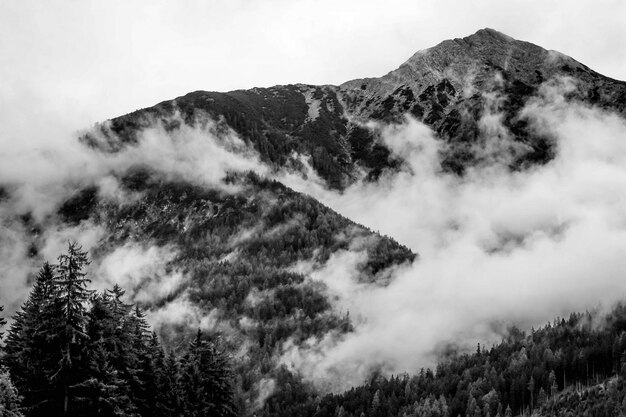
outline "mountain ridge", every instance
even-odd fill
[[[377,131],[363,126],[364,121],[375,120],[385,123],[401,123],[407,114],[421,121],[433,130],[439,138],[450,145],[442,156],[442,169],[460,174],[468,167],[481,162],[475,148],[480,146],[482,134],[478,122],[488,107],[488,94],[498,94],[504,98],[502,106],[496,110],[503,114],[503,124],[522,151],[511,163],[511,168],[517,169],[548,162],[554,155],[550,138],[539,136],[530,130],[519,114],[529,98],[533,97],[544,83],[557,77],[567,77],[575,81],[576,89],[568,98],[626,115],[626,83],[608,78],[567,56],[524,41],[519,41],[492,29],[481,29],[473,35],[444,41],[433,47],[417,52],[396,69],[381,77],[350,80],[338,86],[297,84],[223,92],[197,91],[112,119],[99,128],[112,142],[133,142],[137,128],[149,126],[156,118],[164,121],[176,111],[180,111],[186,123],[192,123],[198,112],[207,114],[232,129],[248,144],[258,151],[263,161],[277,168],[300,170],[301,164],[294,154],[307,156],[313,168],[330,188],[343,189],[358,180],[364,171],[367,178],[376,179],[383,171],[398,168],[402,164],[382,142]],[[95,143],[87,137],[85,141]]]

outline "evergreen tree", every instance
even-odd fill
[[[182,414],[180,399],[181,393],[179,389],[180,379],[180,368],[178,359],[172,350],[167,356],[161,351],[156,360],[158,394],[155,410],[155,416],[160,417],[175,417]]]
[[[129,338],[128,345],[125,353],[126,371],[126,377],[129,382],[131,391],[131,398],[133,402],[137,407],[140,415],[147,416],[151,415],[154,406],[155,398],[155,371],[153,367],[153,354],[149,346],[152,340],[150,329],[143,312],[138,306],[134,306],[129,316],[125,331]]]
[[[58,257],[58,265],[43,264],[27,300],[16,314],[7,335],[4,361],[13,376],[14,388],[5,371],[0,372],[0,408],[0,416],[20,417],[18,392],[23,394],[22,407],[26,415],[37,417],[64,415],[79,417],[96,416],[155,417],[194,416],[232,416],[236,414],[227,357],[215,341],[208,340],[199,332],[181,360],[173,353],[165,355],[156,334],[152,333],[141,309],[123,301],[124,291],[118,286],[97,295],[88,289],[84,268],[90,261],[78,245],[70,243],[67,253]]]
[[[92,297],[91,302],[91,307],[88,314],[87,333],[89,337],[86,352],[86,379],[77,386],[81,399],[80,409],[108,416],[132,415],[136,408],[130,398],[130,389],[128,381],[124,377],[123,372],[125,368],[129,347],[128,339],[125,335],[123,327],[131,306],[123,303],[120,298],[124,292],[116,285],[112,291],[108,290]]]
[[[550,397],[553,397],[556,393],[558,388],[557,383],[556,375],[553,369],[552,371],[550,371],[548,379],[549,383],[550,393]]]
[[[381,400],[380,399],[380,390],[377,390],[374,395],[372,400],[371,407],[372,412],[377,412],[380,407]]]
[[[13,321],[9,329],[6,342],[4,362],[10,370],[17,388],[23,398],[23,407],[29,416],[50,415],[55,406],[55,393],[51,378],[60,359],[60,351],[54,347],[58,343],[58,339],[54,332],[54,323],[57,319],[54,308],[59,306],[54,302],[53,287],[54,276],[53,268],[50,264],[44,263],[36,278],[36,280],[27,300],[13,317]]]
[[[99,340],[91,348],[89,352],[89,360],[87,370],[88,378],[75,386],[76,390],[80,394],[77,414],[87,416],[95,415],[103,417],[126,416],[134,416],[134,407],[128,395],[128,385],[119,376],[118,372],[110,361],[110,355],[107,351],[103,340]]]
[[[21,398],[19,397],[17,389],[14,386],[11,380],[8,370],[4,367],[0,367],[0,416],[5,417],[23,417],[20,407]]]
[[[56,302],[60,304],[62,316],[60,321],[61,325],[58,329],[61,343],[62,358],[59,363],[58,368],[53,377],[63,392],[62,414],[67,416],[70,412],[70,402],[72,394],[72,387],[82,380],[79,368],[84,346],[88,337],[85,331],[88,318],[87,311],[87,304],[93,292],[86,287],[90,280],[86,278],[84,268],[90,263],[87,255],[77,243],[69,242],[67,254],[59,255],[54,282]]]
[[[534,407],[534,403],[533,399],[534,397],[535,383],[534,377],[531,376],[528,385],[528,389],[530,393],[530,407],[531,411],[532,411]]]
[[[184,356],[181,372],[181,391],[183,395],[182,403],[184,415],[191,417],[198,417],[207,415],[223,417],[236,416],[230,373],[224,353],[218,350],[216,343],[205,340],[199,330],[196,337],[190,345],[189,352]]]

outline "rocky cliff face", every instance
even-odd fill
[[[538,136],[527,129],[527,124],[519,113],[529,98],[537,94],[539,87],[546,82],[567,76],[575,86],[568,98],[622,113],[626,113],[626,83],[605,77],[571,58],[555,51],[549,51],[530,43],[516,40],[492,29],[483,29],[468,37],[445,41],[434,47],[418,52],[397,69],[380,78],[353,80],[339,86],[346,101],[347,112],[364,119],[370,118],[398,122],[404,114],[408,113],[426,123],[444,140],[451,144],[443,160],[445,168],[461,173],[467,165],[477,162],[475,153],[471,150],[481,138],[480,119],[488,112],[501,113],[504,126],[514,141],[519,141],[523,150],[511,163],[513,168],[547,161],[553,156],[549,138]]]

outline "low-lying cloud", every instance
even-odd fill
[[[399,126],[379,126],[383,139],[395,153],[407,158],[408,167],[398,174],[385,176],[376,183],[359,183],[338,194],[314,184],[292,181],[291,185],[312,195],[350,219],[393,237],[421,255],[412,266],[399,269],[387,287],[360,284],[348,277],[357,263],[351,253],[331,260],[321,275],[338,282],[329,286],[339,298],[337,308],[350,311],[356,331],[343,337],[309,341],[303,348],[286,345],[282,362],[302,372],[306,377],[329,389],[342,389],[361,382],[375,365],[389,372],[415,371],[434,364],[443,347],[475,348],[477,342],[490,344],[499,341],[508,325],[515,323],[527,329],[550,321],[555,316],[611,304],[626,297],[626,256],[626,151],[626,122],[620,116],[564,100],[562,95],[573,87],[567,79],[546,84],[537,97],[529,101],[521,114],[537,132],[555,139],[556,157],[552,162],[523,171],[512,172],[498,158],[469,170],[462,178],[441,171],[439,155],[443,145],[426,126],[411,118]],[[504,126],[494,126],[500,120],[492,113],[482,134],[496,134],[500,140],[508,140]],[[500,148],[519,152],[514,145]]]
[[[34,126],[31,132],[21,124],[8,127],[9,133],[0,140],[0,305],[6,305],[5,313],[10,315],[26,297],[35,274],[44,259],[54,263],[57,256],[66,250],[68,240],[77,241],[88,251],[98,248],[106,234],[103,226],[85,220],[72,226],[61,222],[57,212],[61,204],[83,187],[97,186],[100,199],[118,204],[125,204],[141,198],[141,194],[122,189],[118,179],[132,166],[146,166],[169,179],[181,179],[199,185],[230,192],[237,192],[237,186],[223,181],[228,173],[254,171],[263,175],[268,170],[259,160],[257,153],[249,148],[233,131],[200,114],[193,126],[184,123],[178,114],[173,114],[169,121],[179,123],[179,128],[167,130],[160,121],[155,120],[150,127],[138,132],[138,142],[127,146],[115,153],[102,152],[87,146],[77,140],[77,134],[63,129],[62,123],[56,120],[40,120],[35,126],[45,126],[49,121],[50,133]],[[185,279],[180,273],[165,274],[161,268],[163,262],[152,264],[154,270],[145,271],[146,263],[158,257],[160,261],[171,259],[175,251],[168,247],[140,249],[127,245],[112,252],[93,279],[96,287],[100,288],[113,283],[134,285],[131,301],[148,304],[176,290]],[[125,266],[134,263],[132,272],[122,269],[120,274],[113,278],[114,271],[106,271],[108,263]],[[95,140],[102,139],[100,126],[88,131]]]

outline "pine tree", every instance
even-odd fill
[[[129,345],[128,338],[122,330],[131,306],[123,303],[120,299],[124,292],[116,285],[112,291],[108,290],[92,297],[90,309],[88,315],[87,334],[89,338],[86,350],[86,379],[75,387],[80,394],[80,408],[91,413],[110,416],[125,415],[132,415],[136,408],[130,398],[130,389],[128,381],[124,377],[123,372],[125,368]]]
[[[550,397],[553,397],[556,393],[558,389],[556,376],[554,370],[551,370],[548,378],[549,382],[550,393]]]
[[[82,350],[88,337],[85,331],[88,318],[86,306],[93,292],[86,287],[90,281],[83,270],[90,262],[87,255],[77,243],[69,242],[67,253],[59,256],[54,282],[56,301],[60,304],[62,316],[59,329],[62,357],[57,370],[53,376],[54,380],[58,383],[63,392],[62,414],[67,416],[70,412],[70,403],[73,385],[81,381],[79,369]]]
[[[147,346],[149,362],[147,367],[144,368],[143,372],[146,376],[145,382],[148,393],[147,399],[150,407],[151,415],[158,415],[158,408],[162,407],[169,408],[169,404],[163,399],[164,395],[171,395],[166,392],[172,389],[167,382],[168,380],[165,375],[165,354],[160,344],[156,333],[152,332],[151,338]]]
[[[128,395],[128,386],[119,376],[118,372],[110,361],[110,354],[106,351],[104,340],[98,340],[89,351],[89,361],[87,370],[88,378],[84,381],[74,386],[75,390],[80,394],[77,407],[85,416],[96,415],[102,417],[127,416],[133,416],[134,407]]]
[[[236,414],[232,389],[230,371],[227,364],[227,359],[224,353],[218,350],[216,343],[205,340],[199,330],[196,337],[190,345],[189,351],[182,360],[181,375],[181,391],[184,395],[182,402],[184,415],[192,417],[209,415],[222,417],[235,416]]]
[[[372,397],[371,408],[372,412],[375,413],[379,410],[381,403],[380,394],[380,390],[377,390],[374,394],[373,399]]]
[[[23,417],[20,406],[21,399],[18,394],[17,390],[12,383],[8,370],[4,367],[0,367],[0,416],[5,417]]]
[[[60,312],[58,303],[54,303],[54,277],[53,268],[49,263],[44,263],[36,278],[36,280],[27,300],[13,317],[13,321],[8,332],[6,341],[4,362],[10,370],[15,384],[18,390],[23,397],[23,407],[29,416],[50,415],[55,407],[55,388],[51,379],[61,358],[59,349],[54,348],[58,343],[58,337],[55,333]]]
[[[449,410],[446,398],[442,393],[439,398],[439,402],[440,406],[441,414],[442,417],[449,417]]]
[[[17,390],[11,381],[8,369],[2,367],[0,370],[0,416],[13,417],[21,417],[20,406],[21,399],[18,395]],[[2,317],[0,317],[0,340],[3,335],[2,329],[6,324],[6,320]],[[0,306],[0,313],[4,310],[4,306]]]
[[[475,398],[472,396],[470,396],[467,403],[466,410],[466,416],[471,417],[477,414],[477,413],[480,414],[480,409]]]
[[[157,389],[159,393],[155,409],[155,416],[160,417],[173,417],[182,415],[180,400],[181,393],[179,389],[180,379],[180,370],[179,361],[173,351],[166,355],[161,351],[156,360],[157,380]]]
[[[139,307],[135,306],[128,317],[128,321],[125,327],[125,331],[129,335],[129,339],[125,354],[127,356],[126,361],[126,377],[129,382],[131,391],[131,399],[136,406],[140,415],[147,416],[151,415],[155,399],[155,378],[153,366],[153,356],[149,347],[152,337],[145,315]]]
[[[534,406],[533,402],[535,386],[535,381],[533,376],[531,376],[528,385],[528,389],[530,393],[530,407],[531,411],[533,410]]]
[[[199,332],[182,361],[172,353],[166,356],[156,335],[152,333],[141,308],[123,302],[124,291],[118,286],[97,295],[88,289],[84,268],[90,261],[78,245],[70,243],[66,254],[59,256],[57,265],[43,264],[28,299],[16,314],[7,335],[5,362],[14,377],[15,388],[24,395],[23,408],[26,415],[38,417],[58,415],[84,416],[169,417],[184,415],[195,416],[235,416],[235,410],[230,371],[225,354],[219,350],[216,342],[208,340]],[[15,393],[13,388],[2,392]],[[4,401],[13,405],[16,401]]]

